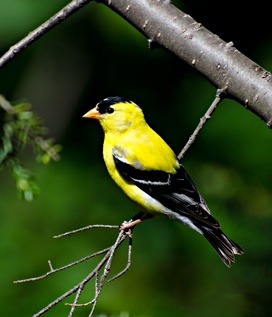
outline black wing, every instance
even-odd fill
[[[181,164],[176,174],[173,174],[158,170],[146,170],[137,168],[125,162],[113,154],[115,165],[119,173],[125,180],[138,186],[142,190],[157,200],[166,207],[179,214],[179,215],[188,217],[192,222],[199,221],[205,226],[210,226],[213,228],[219,228],[220,226],[218,222],[211,214],[205,202],[188,174]]]

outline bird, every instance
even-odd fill
[[[123,231],[133,227],[142,221],[157,215],[164,215],[171,219],[181,222],[204,236],[215,250],[225,265],[229,268],[235,261],[235,255],[242,255],[245,250],[225,235],[221,229],[220,224],[213,216],[208,206],[189,175],[169,145],[147,124],[142,109],[134,102],[124,97],[112,96],[102,100],[82,117],[99,120],[104,132],[103,157],[110,176],[123,191],[136,205],[140,212],[128,222],[124,222],[119,228]]]

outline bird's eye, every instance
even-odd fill
[[[110,107],[109,106],[106,110],[106,112],[110,114],[114,112],[114,108]]]

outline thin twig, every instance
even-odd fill
[[[52,264],[50,260],[48,260],[48,264],[50,269],[50,272],[54,272],[55,270],[53,268]]]
[[[95,294],[99,293],[98,292],[99,279],[99,275],[97,272],[95,282]],[[92,316],[93,313],[95,309],[97,302],[97,301],[94,303],[93,303],[91,311],[88,317]]]
[[[101,268],[100,266],[98,270],[96,268],[95,270],[95,274],[96,278],[95,283],[95,295],[93,299],[87,303],[79,304],[78,301],[80,294],[88,281],[86,279],[80,283],[75,300],[72,304],[66,303],[66,305],[77,307],[92,305],[92,308],[90,313],[89,316],[92,316],[93,313],[96,305],[97,304],[97,300],[103,287],[105,280],[110,271],[112,260],[114,255],[117,248],[126,237],[128,235],[122,231],[121,230],[114,244],[110,249],[107,254],[103,259],[105,266],[103,273],[99,279],[98,276],[99,272]],[[71,314],[73,313],[74,309],[71,309],[70,314]],[[70,315],[67,317],[72,316],[72,315]]]
[[[39,317],[48,311],[63,300],[71,295],[76,292],[75,298],[72,304],[65,304],[71,307],[68,317],[72,317],[76,307],[81,306],[86,306],[92,304],[92,308],[90,312],[89,317],[91,317],[93,313],[99,296],[104,284],[104,282],[110,271],[111,266],[114,255],[117,248],[121,245],[124,240],[128,237],[130,238],[129,248],[128,263],[132,262],[131,261],[131,256],[132,234],[131,229],[128,233],[121,229],[114,244],[110,247],[83,258],[79,260],[57,269],[54,269],[50,261],[48,261],[50,271],[43,275],[38,277],[15,281],[15,283],[20,283],[32,281],[40,280],[47,277],[52,274],[60,271],[82,262],[88,259],[101,254],[106,253],[102,259],[97,265],[83,280],[66,292],[57,298],[49,304],[36,314],[32,317]],[[90,302],[83,304],[78,303],[80,296],[85,286],[95,275],[95,296]],[[95,228],[99,227],[114,228],[112,227],[118,228],[118,226],[98,225],[92,225],[87,228]],[[104,270],[102,274],[99,279],[99,273],[103,267],[104,265]],[[78,232],[83,230],[73,230],[72,233]],[[125,270],[117,274],[118,276],[122,275]],[[56,237],[64,236],[71,233],[71,232],[62,235]],[[87,230],[85,226],[84,230]],[[130,266],[127,265],[126,268]]]
[[[87,256],[74,262],[70,263],[69,264],[56,269],[53,269],[50,259],[48,262],[50,269],[50,271],[49,271],[43,275],[36,277],[25,279],[14,281],[14,283],[22,283],[40,280],[46,278],[54,273],[56,273],[69,268],[85,261],[89,259],[105,253],[109,251],[111,247],[107,247],[109,248],[106,248],[97,252]]]
[[[76,308],[76,305],[80,297],[81,293],[83,289],[83,287],[79,287],[76,294],[74,301],[74,302],[71,306],[71,307],[68,317],[72,317],[74,312]]]
[[[13,107],[12,106],[9,101],[6,100],[4,96],[0,95],[0,107],[2,108],[8,113],[12,114],[14,111]]]
[[[78,10],[82,7],[89,3],[92,0],[74,0],[70,2],[70,3],[49,19],[38,27],[17,43],[10,48],[0,59],[0,68],[24,49],[27,47],[55,26],[67,18]]]
[[[93,224],[95,225],[90,225],[85,227],[74,230],[61,234],[55,236],[52,238],[59,238],[80,232],[91,229],[96,228],[105,228],[116,229],[120,227],[116,225],[109,225],[97,224]]]
[[[200,120],[199,124],[198,125],[182,150],[177,156],[179,160],[182,159],[186,152],[195,141],[196,138],[199,133],[205,124],[211,117],[212,114],[215,110],[217,106],[221,101],[222,100],[222,96],[221,95],[226,92],[227,88],[226,86],[224,89],[217,89],[215,98],[210,106],[204,115]]]
[[[118,278],[124,274],[128,271],[131,265],[132,246],[132,236],[129,236],[130,239],[129,240],[128,255],[127,264],[124,269],[117,274],[115,276],[108,280],[108,282],[112,282],[114,280]]]
[[[95,285],[95,291],[97,295],[98,292],[99,279],[99,275],[97,272],[96,276]],[[92,308],[90,314],[91,317],[95,309],[97,302],[97,300],[94,304],[93,302]]]

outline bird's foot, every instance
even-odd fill
[[[142,221],[141,219],[137,219],[135,220],[125,221],[120,225],[119,229],[120,231],[124,231],[125,234],[129,236],[131,235],[131,231],[136,225]]]

